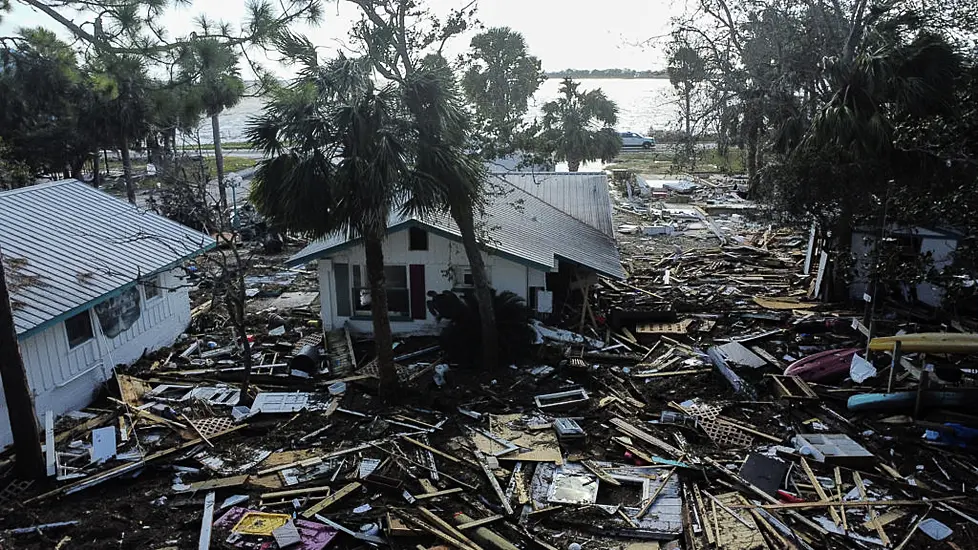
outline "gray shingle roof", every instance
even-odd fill
[[[135,282],[138,278],[169,269],[186,259],[215,246],[212,238],[156,214],[147,212],[76,180],[63,180],[0,193],[0,240],[17,334],[23,337],[94,305]]]
[[[559,258],[574,263],[611,277],[624,279],[615,237],[576,218],[517,186],[509,183],[510,179],[521,175],[508,174],[493,181],[504,192],[491,195],[486,210],[487,216],[482,222],[489,235],[488,248],[499,254],[547,271],[554,269]],[[449,238],[460,239],[460,231],[448,215],[440,215],[423,219],[392,214],[387,223],[391,232],[405,229],[413,225],[422,225]],[[335,235],[313,242],[288,260],[289,265],[297,265],[316,259],[325,257],[357,242],[344,235]],[[589,178],[591,173],[579,176]],[[610,219],[610,201],[607,213]]]
[[[506,182],[527,192],[579,220],[584,222],[610,236],[614,236],[614,229],[612,219],[612,206],[608,186],[607,176],[603,173],[586,173],[522,172],[520,173],[495,173],[493,177],[503,177]]]

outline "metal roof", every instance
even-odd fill
[[[556,270],[558,260],[565,260],[614,278],[623,279],[625,275],[621,265],[615,237],[589,225],[517,186],[508,183],[512,175],[507,175],[495,181],[501,192],[490,194],[485,217],[481,222],[489,237],[486,246],[494,253],[545,271]],[[403,217],[393,213],[388,220],[389,232],[400,231],[412,226],[423,226],[448,238],[460,240],[460,231],[447,214],[424,218]],[[334,235],[314,242],[289,259],[288,265],[297,265],[331,255],[357,243],[358,239],[349,238],[345,235]]]
[[[584,222],[610,236],[615,236],[612,218],[612,205],[608,187],[607,175],[601,172],[591,173],[522,172],[518,173],[499,173],[491,174],[495,178],[503,178],[506,182],[527,192],[579,220]]]
[[[216,245],[212,238],[159,215],[145,211],[77,180],[62,180],[0,193],[0,242],[13,309],[14,322],[18,336],[22,338],[84,310],[118,293],[135,283],[139,278],[170,269],[186,259]]]

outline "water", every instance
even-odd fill
[[[667,79],[593,79],[580,81],[583,91],[599,88],[619,106],[619,117],[618,130],[645,133],[651,128],[661,130],[675,127],[678,116],[674,90]],[[244,99],[236,106],[221,115],[221,138],[228,143],[245,141],[244,132],[249,118],[260,113],[263,99],[250,97]],[[557,98],[560,79],[549,79],[543,83],[531,100],[528,117],[533,118],[540,115],[543,104]],[[212,143],[210,122],[206,121],[199,129],[200,141],[204,143]]]

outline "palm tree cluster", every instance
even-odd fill
[[[251,143],[269,157],[258,165],[250,198],[261,213],[288,228],[315,237],[339,234],[363,240],[371,298],[370,302],[382,389],[388,396],[396,387],[391,332],[385,286],[383,247],[390,216],[398,214],[424,217],[451,209],[474,224],[473,208],[483,176],[481,163],[463,151],[466,120],[457,97],[454,81],[443,60],[432,58],[423,63],[402,83],[377,84],[371,77],[369,59],[341,58],[320,64],[313,53],[306,58],[299,76],[288,86],[275,89],[261,116],[252,120],[247,131]]]

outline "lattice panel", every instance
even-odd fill
[[[234,423],[232,419],[227,417],[210,417],[191,421],[198,431],[206,437],[214,435],[227,430],[233,427]]]
[[[692,417],[693,416],[702,421],[704,420],[713,421],[719,416],[722,409],[719,406],[701,403],[693,403],[684,407]]]
[[[15,479],[0,491],[0,506],[4,506],[10,503],[15,502],[20,500],[21,495],[34,483],[33,480],[17,480]]]
[[[716,443],[721,446],[730,447],[750,447],[753,443],[753,437],[739,430],[733,426],[713,420],[701,419],[700,425],[709,437]]]

